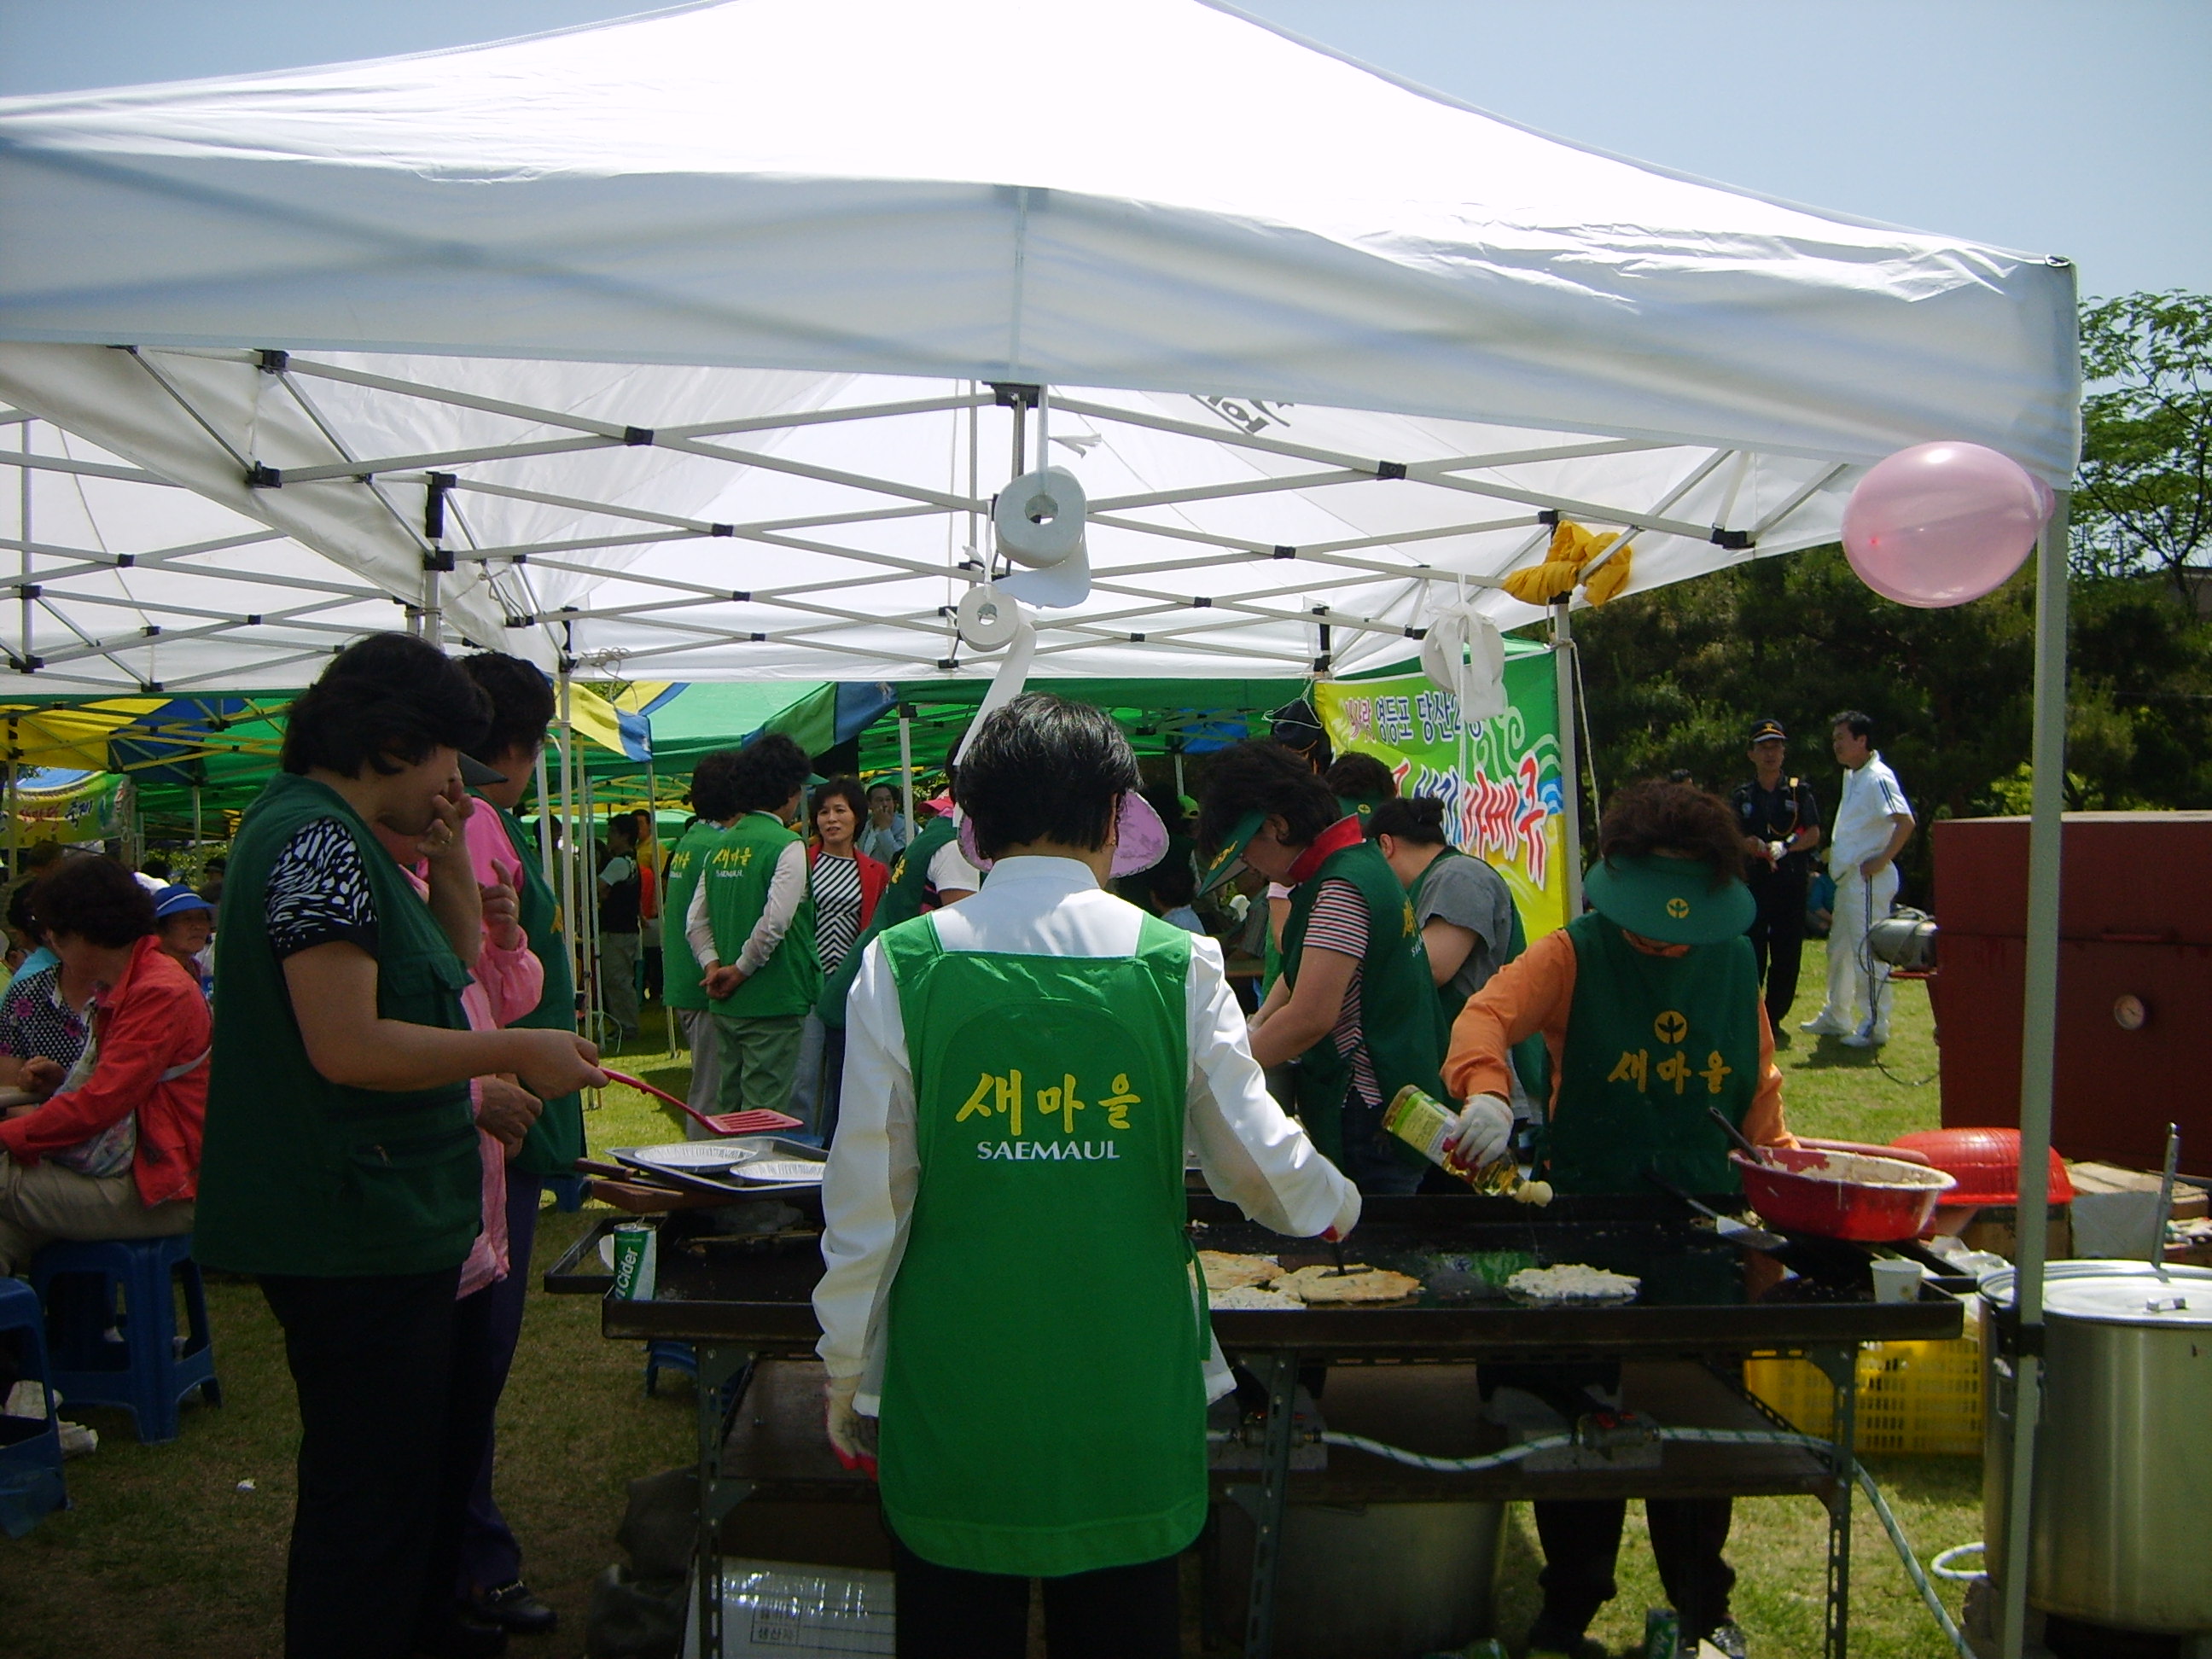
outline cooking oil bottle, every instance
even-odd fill
[[[1549,1204],[1553,1194],[1549,1182],[1525,1178],[1510,1152],[1480,1167],[1472,1167],[1459,1160],[1449,1146],[1449,1132],[1458,1115],[1451,1108],[1410,1084],[1400,1091],[1384,1114],[1384,1127],[1442,1169],[1468,1182],[1477,1193],[1540,1206]]]

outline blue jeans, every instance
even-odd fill
[[[1407,1161],[1402,1143],[1384,1131],[1382,1106],[1347,1095],[1341,1110],[1342,1170],[1364,1195],[1411,1195],[1417,1190],[1425,1172],[1425,1164]]]

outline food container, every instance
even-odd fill
[[[2212,1270],[2115,1261],[2054,1263],[2045,1291],[2045,1353],[2027,1592],[2033,1606],[2069,1619],[2131,1631],[2179,1633],[2212,1631],[2212,1574],[2205,1571],[2205,1539],[2212,1531]],[[1984,1328],[1984,1536],[2003,1537],[2016,1407],[2014,1374],[1988,1327],[2014,1297],[2016,1275],[2010,1268],[1984,1279],[1979,1297]]]
[[[1954,1178],[1936,1170],[1886,1158],[1782,1147],[1765,1148],[1765,1161],[1756,1161],[1738,1152],[1729,1155],[1741,1174],[1747,1195],[1763,1220],[1777,1227],[1825,1237],[1862,1242],[1893,1242],[1918,1236],[1944,1195],[1955,1185]]]
[[[1893,1144],[1897,1154],[1917,1153],[1930,1165],[1956,1177],[1958,1184],[1943,1200],[1943,1208],[2012,1206],[2016,1205],[2021,1133],[2017,1128],[1964,1127],[1918,1132],[1899,1137]],[[2069,1202],[2075,1194],[2063,1160],[2055,1150],[2049,1152],[2047,1202],[2057,1205]]]

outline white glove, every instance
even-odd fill
[[[855,1403],[860,1378],[856,1376],[844,1378],[831,1376],[825,1385],[827,1435],[836,1455],[846,1468],[864,1468],[872,1473],[875,1466],[874,1424],[858,1411]]]
[[[1448,1138],[1452,1157],[1469,1169],[1480,1169],[1504,1157],[1510,1146],[1514,1123],[1512,1109],[1506,1101],[1491,1094],[1471,1097],[1452,1126]]]

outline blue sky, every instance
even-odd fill
[[[1256,0],[1245,8],[1285,28],[1497,113],[1579,142],[1814,205],[2076,260],[2086,295],[2174,287],[2212,292],[2212,4],[2204,0]],[[429,49],[564,26],[641,9],[604,0],[0,0],[0,93],[12,94],[216,75]]]

